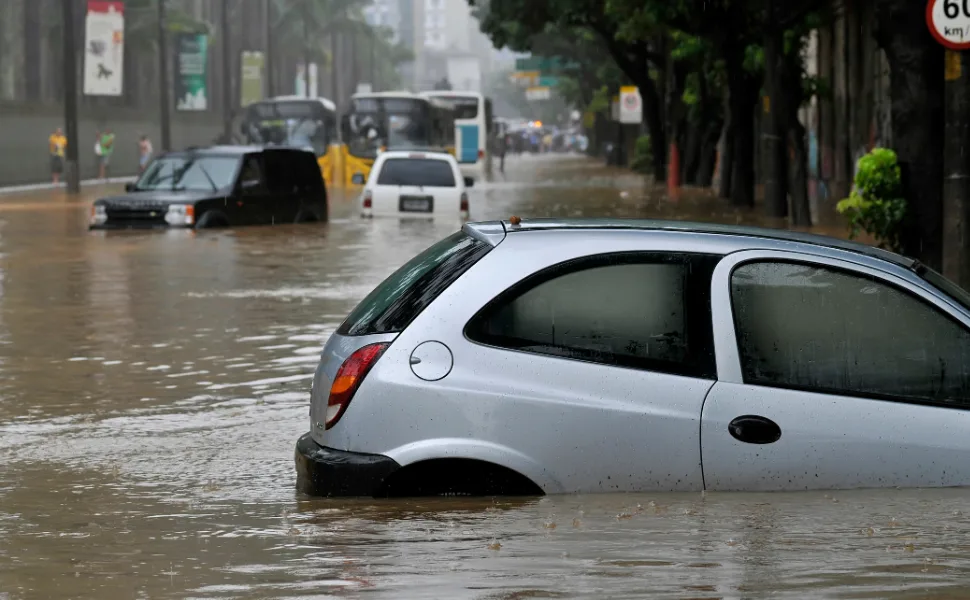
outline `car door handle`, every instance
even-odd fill
[[[734,419],[728,424],[728,429],[732,437],[742,442],[761,445],[774,443],[780,439],[782,433],[780,427],[773,421],[765,417],[754,415],[744,415]]]

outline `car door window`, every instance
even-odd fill
[[[258,159],[252,156],[246,158],[244,162],[240,177],[240,184],[244,194],[249,195],[256,195],[263,194],[266,188],[266,184],[263,174],[263,170]]]
[[[792,388],[824,393],[870,396],[924,402],[961,405],[970,408],[970,334],[967,329],[934,306],[897,287],[865,275],[822,266],[784,262],[754,262],[737,267],[731,277],[731,292],[739,353],[744,383]]]
[[[711,378],[715,378],[710,311],[710,275],[716,258],[697,255],[647,255],[636,253],[599,256],[559,265],[529,278],[500,296],[471,320],[465,334],[473,341],[502,348],[612,365]]]

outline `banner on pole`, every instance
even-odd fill
[[[178,68],[175,83],[176,109],[182,111],[204,111],[208,109],[208,102],[207,89],[208,39],[205,34],[182,33],[177,37],[177,50],[178,54],[177,63]]]
[[[241,106],[245,107],[255,102],[262,100],[264,96],[264,54],[259,51],[243,51],[241,57]]]
[[[124,3],[120,1],[88,0],[85,25],[84,94],[92,96],[121,96],[123,91],[124,39]]]

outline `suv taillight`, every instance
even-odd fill
[[[339,421],[364,378],[390,344],[386,342],[372,344],[362,347],[349,356],[339,368],[333,381],[330,392],[326,414],[325,428],[329,430]]]
[[[372,208],[372,191],[367,189],[364,193],[363,202],[363,208],[368,208],[366,209]]]

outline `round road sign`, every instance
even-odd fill
[[[629,111],[636,111],[639,107],[639,99],[637,95],[632,93],[629,93],[625,95],[623,100],[624,104],[624,108]]]
[[[970,49],[970,0],[929,0],[926,9],[926,22],[931,33],[936,40],[945,47],[952,50],[965,50]]]

